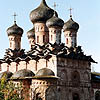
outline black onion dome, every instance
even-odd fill
[[[2,77],[6,77],[4,78],[6,79],[10,78],[13,74],[12,72],[6,71],[1,73],[0,74],[0,80]]]
[[[43,76],[45,77],[46,76],[55,76],[54,72],[50,69],[46,68],[42,68],[44,69],[40,69],[35,75],[36,76],[44,77]]]
[[[70,18],[64,25],[63,28],[64,31],[72,29],[73,30],[78,31],[79,27],[79,24],[72,20],[74,19]]]
[[[23,29],[19,27],[16,23],[15,21],[14,25],[8,28],[7,31],[8,36],[13,35],[18,35],[22,36],[23,32]]]
[[[49,7],[47,6],[49,5],[47,5],[45,0],[42,0],[42,1],[39,7],[32,11],[31,10],[30,16],[30,20],[31,18],[32,23],[39,22],[45,22],[53,16],[54,10]],[[57,13],[56,14],[57,16]]]
[[[54,16],[48,20],[47,21],[46,23],[47,27],[51,27],[56,26],[63,27],[64,23],[64,21],[63,20],[59,18],[54,14]]]
[[[20,70],[16,72],[13,74],[12,79],[23,78],[29,77],[33,77],[35,75],[32,71],[25,69],[21,69],[23,70]]]
[[[31,38],[31,37],[35,39],[35,31],[33,27],[32,29],[27,32],[27,37],[30,38]]]

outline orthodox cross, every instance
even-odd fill
[[[54,10],[54,14],[55,16],[56,8],[58,6],[54,1],[54,6],[53,4]]]
[[[54,1],[54,6],[53,4],[54,9],[55,11],[57,6],[58,6]]]
[[[53,6],[55,11],[56,11],[56,7],[58,6],[56,3],[55,1]]]
[[[69,9],[70,13],[70,17],[72,17],[72,10],[74,9],[71,8]]]
[[[16,23],[16,17],[18,16],[15,12],[13,16],[14,16],[14,23]]]

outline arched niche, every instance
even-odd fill
[[[79,94],[77,93],[73,93],[72,97],[74,98],[71,100],[80,100]]]
[[[96,91],[95,94],[95,100],[100,100],[100,91]]]
[[[57,93],[56,88],[52,87],[50,87],[46,90],[45,95],[45,100],[57,100]]]
[[[71,76],[72,82],[74,86],[79,86],[80,82],[80,73],[78,71],[74,71],[74,73],[73,71]]]
[[[37,87],[33,90],[31,91],[33,92],[31,98],[32,96],[32,100],[43,100],[45,93],[44,95],[44,91],[43,88],[39,87]]]
[[[85,72],[84,75],[84,81],[88,82],[90,79],[89,73],[87,72]]]
[[[60,78],[62,81],[62,82],[66,83],[68,81],[67,72],[66,70],[61,70],[60,74]]]

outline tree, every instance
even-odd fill
[[[6,78],[6,74],[4,74],[1,79],[0,82],[0,100],[25,100],[19,96],[21,95],[20,92],[22,88],[21,85],[16,87],[13,83],[14,82],[9,81],[9,83]]]

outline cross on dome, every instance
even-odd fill
[[[72,10],[73,10],[70,6],[70,9],[68,9],[70,12],[70,16],[72,19]]]
[[[14,19],[14,23],[16,23],[16,17],[18,16],[14,11],[14,16],[13,14]]]
[[[53,6],[54,8],[55,11],[56,9],[56,7],[58,6],[55,1]]]
[[[54,1],[54,6],[53,4],[54,10],[54,17],[56,12],[56,7],[58,6]]]

